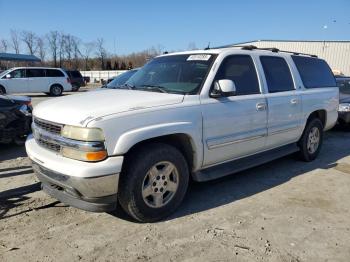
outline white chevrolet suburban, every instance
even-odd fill
[[[325,61],[314,56],[287,52],[274,49],[264,50],[251,46],[190,51],[168,54],[154,58],[137,72],[120,88],[74,95],[43,102],[34,108],[33,135],[26,140],[26,149],[44,191],[61,201],[75,207],[95,212],[108,211],[116,208],[118,202],[125,211],[136,220],[150,222],[165,218],[179,206],[185,195],[190,180],[205,181],[228,175],[295,152],[305,161],[313,161],[320,152],[324,132],[335,125],[338,115],[338,90],[333,74]]]
[[[13,68],[6,71],[0,73],[0,94],[11,93],[44,93],[49,94],[53,96],[60,96],[63,91],[71,91],[72,87],[69,77],[65,71],[59,68],[31,67],[19,67],[17,68]]]

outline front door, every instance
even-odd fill
[[[225,58],[220,67],[214,81],[225,79],[229,79],[235,82],[236,92],[235,96],[215,98],[205,98],[201,99],[201,103],[203,119],[204,166],[209,166],[216,163],[223,162],[246,156],[263,150],[267,133],[267,106],[265,97],[261,92],[256,70],[253,60],[250,55],[233,55]]]
[[[16,69],[9,73],[10,77],[11,78],[6,78],[6,76],[3,77],[3,82],[7,93],[24,93],[28,92],[28,83],[27,79],[25,75],[25,70],[23,69]]]

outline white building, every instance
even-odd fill
[[[304,53],[316,55],[321,58],[325,59],[335,74],[341,73],[345,75],[350,76],[350,41],[301,41],[279,40],[256,40],[258,41],[247,42],[235,44],[236,45],[253,45],[259,48],[269,48],[273,47],[281,50]]]

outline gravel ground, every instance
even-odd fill
[[[184,202],[173,216],[164,221],[152,224],[142,224],[131,221],[120,209],[113,213],[91,213],[66,206],[43,193],[26,156],[24,148],[12,145],[0,145],[0,261],[277,261],[350,261],[350,132],[334,130],[327,133],[321,154],[317,160],[311,163],[298,162],[291,156],[221,179],[209,182],[192,184]],[[34,105],[45,96],[33,97]]]

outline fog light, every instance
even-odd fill
[[[83,161],[92,162],[102,161],[103,160],[107,158],[107,152],[104,150],[93,152],[87,152],[81,151],[74,149],[66,147],[63,147],[61,151],[62,155],[65,157]]]

